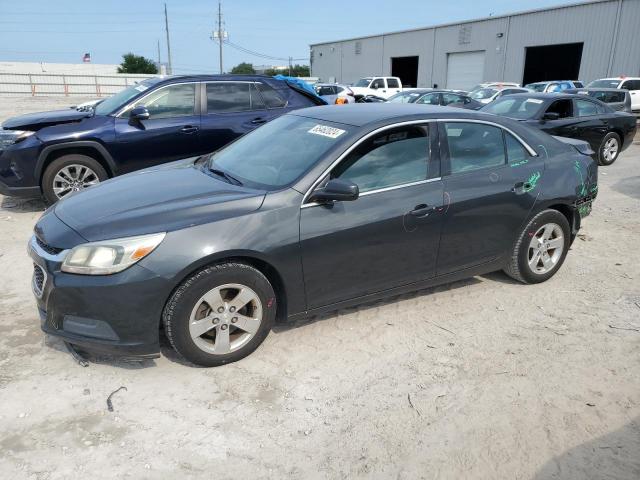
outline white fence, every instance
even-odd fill
[[[17,96],[90,96],[100,97],[114,94],[128,86],[139,82],[144,79],[156,76],[148,74],[87,75],[83,74],[5,73],[0,73],[0,95]]]

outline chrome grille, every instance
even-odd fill
[[[36,241],[40,248],[46,252],[51,255],[56,255],[63,251],[63,249],[50,246],[45,243],[37,237],[36,236]]]
[[[32,286],[34,294],[39,298],[41,298],[43,294],[43,291],[46,279],[46,274],[44,270],[38,265],[34,264],[34,269],[33,273]]]

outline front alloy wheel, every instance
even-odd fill
[[[239,350],[250,341],[259,329],[263,314],[262,303],[257,293],[247,286],[239,284],[225,284],[212,289],[198,300],[192,310],[189,322],[189,333],[196,346],[205,352],[217,355],[226,354]]]
[[[212,265],[198,272],[183,282],[176,290],[166,304],[163,314],[165,333],[174,349],[187,360],[200,366],[217,366],[237,361],[252,353],[262,342],[270,331],[276,316],[276,300],[274,291],[269,281],[264,274],[252,266],[237,261]]]

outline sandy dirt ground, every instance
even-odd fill
[[[60,341],[42,335],[30,286],[32,266],[24,250],[43,204],[0,197],[0,478],[23,479],[113,478],[320,479],[639,479],[640,471],[640,142],[636,142],[612,167],[601,168],[599,196],[560,273],[544,284],[524,287],[499,272],[339,312],[298,325],[277,327],[257,351],[241,362],[216,369],[194,368],[184,364],[164,342],[161,359],[137,363],[93,356],[89,367],[79,367]],[[74,99],[0,99],[0,120],[17,113],[60,107],[79,101]],[[114,412],[107,411],[107,395],[122,386],[127,387],[113,396]]]

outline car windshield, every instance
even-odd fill
[[[272,190],[288,185],[308,170],[328,151],[340,140],[348,135],[349,127],[341,124],[333,124],[325,121],[291,115],[285,115],[272,121],[244,136],[211,156],[209,160],[209,168],[215,173],[220,172],[250,187]]]
[[[489,88],[483,88],[472,93],[471,92],[470,97],[477,100],[487,99],[492,97],[492,96],[498,92],[498,90],[497,89]]]
[[[98,104],[95,109],[95,115],[108,115],[121,107],[138,94],[145,91],[162,79],[158,78],[149,78],[151,79],[146,79],[121,91],[110,97],[105,99]]]
[[[356,87],[368,87],[372,79],[370,78],[364,78],[359,80],[353,85]]]
[[[508,96],[499,99],[483,107],[481,111],[494,114],[501,115],[517,119],[530,119],[536,117],[545,102],[541,99],[521,96],[516,97]]]
[[[616,79],[603,79],[601,80],[596,80],[591,82],[586,86],[589,88],[617,88],[620,82],[620,80]]]
[[[547,84],[543,83],[531,83],[533,84],[528,84],[524,87],[532,90],[536,92],[544,92],[545,88]]]
[[[395,103],[412,103],[416,101],[416,99],[420,97],[423,93],[409,92],[401,92],[388,98],[386,102]]]

